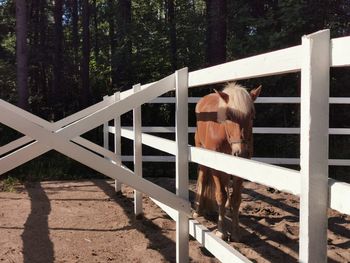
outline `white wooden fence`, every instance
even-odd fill
[[[233,173],[251,181],[259,183],[301,196],[300,261],[305,262],[326,262],[326,235],[327,219],[326,210],[328,206],[341,212],[350,214],[350,206],[346,201],[350,196],[350,185],[328,179],[327,164],[349,166],[350,160],[344,159],[328,159],[328,134],[335,135],[350,135],[350,129],[328,128],[328,103],[335,104],[350,104],[350,98],[329,98],[329,67],[350,66],[350,54],[343,52],[350,48],[350,37],[329,40],[329,31],[322,31],[303,38],[302,45],[240,60],[235,61],[189,73],[189,88],[195,88],[205,85],[229,81],[301,71],[303,92],[301,98],[288,98],[284,97],[266,98],[258,98],[257,103],[301,103],[301,128],[276,128],[266,127],[254,128],[253,132],[263,134],[300,134],[301,129],[301,160],[289,158],[263,158],[255,157],[255,161],[251,160],[246,160],[189,146],[189,161],[202,164],[229,173]],[[224,262],[248,262],[247,259],[219,240],[193,219],[189,221],[190,233],[220,260]],[[176,144],[170,140],[151,135],[151,133],[170,133],[175,132],[175,127],[142,127],[142,144],[149,146],[172,155],[176,153]],[[119,133],[124,137],[132,139],[134,135],[133,127],[122,127],[108,127],[108,132]],[[163,162],[176,161],[172,156],[143,156],[143,161]],[[278,164],[301,164],[301,172],[260,163],[256,161]],[[149,103],[175,103],[175,98],[167,97],[162,97],[154,100]],[[175,220],[176,211],[157,202]],[[200,98],[188,98],[188,103],[196,103]],[[131,161],[130,156],[122,156],[122,161]],[[195,127],[189,127],[187,132],[194,133]],[[311,104],[311,97],[318,100]],[[317,160],[315,153],[322,154]],[[324,124],[322,130],[318,124]],[[313,220],[312,224],[307,220]],[[147,88],[147,85],[141,87]]]
[[[326,262],[327,240],[327,206],[350,215],[350,185],[328,179],[328,135],[329,67],[350,66],[350,37],[330,39],[328,29],[303,37],[302,45],[231,62],[189,73],[184,69],[157,82],[145,85],[137,85],[131,90],[105,98],[105,100],[55,123],[50,123],[1,100],[0,105],[0,122],[26,135],[0,148],[0,175],[52,149],[56,150],[116,180],[116,190],[120,190],[120,181],[135,188],[135,214],[142,213],[141,193],[150,197],[176,221],[177,228],[176,241],[176,262],[188,262],[188,242],[189,234],[195,238],[222,262],[251,262],[237,251],[214,235],[196,221],[190,219],[190,204],[188,200],[188,161],[205,165],[265,185],[300,196],[301,201],[300,218],[300,246],[299,261],[304,262]],[[187,125],[188,88],[198,87],[202,85],[300,71],[302,88],[300,101],[301,105],[301,172],[251,160],[244,159],[190,146],[187,142],[188,123]],[[172,90],[176,90],[176,142],[141,132],[141,122],[140,105],[150,102],[161,95]],[[176,156],[176,196],[142,178],[142,161],[141,148],[143,144]],[[80,135],[103,124],[105,133],[105,146],[108,145],[108,132],[114,133],[116,147],[114,153],[80,137]],[[132,172],[121,164],[120,141],[121,136],[134,140],[134,158],[135,168]],[[134,129],[120,128],[120,116],[130,110],[134,112]],[[114,119],[115,127],[108,127],[108,121]],[[280,103],[284,103],[281,98],[276,100]],[[269,101],[264,97],[260,102]]]

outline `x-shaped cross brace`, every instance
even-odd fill
[[[174,89],[175,77],[172,75],[150,86],[119,101],[115,102],[109,102],[109,105],[77,120],[71,123],[79,114],[54,123],[49,122],[23,110],[0,99],[0,122],[26,135],[12,144],[19,146],[26,145],[21,148],[5,156],[0,159],[0,174],[10,170],[53,149],[97,171],[111,178],[116,179],[151,197],[162,202],[167,205],[190,216],[190,207],[189,202],[162,188],[138,176],[134,176],[133,172],[94,153],[80,146],[88,147],[91,146],[105,156],[111,156],[113,153],[78,136],[105,123],[112,119],[117,115],[121,115],[140,105],[152,100],[162,94]],[[1,149],[0,154],[4,154]]]

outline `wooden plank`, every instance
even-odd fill
[[[296,127],[254,127],[253,129],[253,133],[256,134],[300,134],[300,128]],[[167,127],[149,126],[145,126],[143,127],[142,128],[142,132],[145,133],[174,133],[175,131],[175,127]],[[329,128],[329,134],[332,135],[350,135],[350,128]],[[188,133],[195,133],[196,127],[188,127]],[[132,127],[128,126],[124,126],[123,129],[128,130],[132,130]],[[114,129],[110,126],[109,131],[109,132],[114,133]]]
[[[42,127],[46,127],[46,129],[48,129],[52,131],[55,131],[72,122],[82,118],[82,116],[86,116],[91,114],[97,110],[102,109],[106,107],[112,103],[110,98],[107,98],[106,100],[99,103],[93,105],[86,109],[72,115],[57,122],[53,123],[47,121],[22,109],[15,106],[1,99],[0,98],[0,103],[2,107],[12,111],[21,116]]]
[[[76,137],[78,138],[72,139],[72,141],[85,148],[104,157],[109,160],[113,160],[115,162],[117,161],[116,157],[113,152],[90,141],[81,137]]]
[[[157,104],[161,103],[159,104],[170,103],[174,103],[172,104],[176,103],[175,97],[159,97],[149,102],[149,104]],[[188,97],[188,103],[197,103],[199,101],[200,97]]]
[[[142,132],[141,129],[142,125],[141,106],[140,106],[133,109],[133,120],[134,136],[133,140],[134,158],[134,172],[135,176],[137,176],[142,177],[142,141],[141,136]],[[136,190],[134,190],[134,210],[135,216],[139,216],[142,215],[143,211],[142,204],[142,193]],[[133,89],[134,93],[138,92],[141,90],[141,86],[142,85],[138,84],[134,86],[133,85]]]
[[[254,182],[278,189],[279,190],[298,195],[300,192],[300,172],[286,168],[274,166],[269,164],[265,164],[255,161],[241,158],[196,147],[190,147],[190,160],[193,162],[205,165],[212,168],[231,174],[235,175],[248,180]]]
[[[54,123],[49,122],[20,108],[17,107],[5,101],[0,99],[0,102],[3,107],[8,109],[38,125],[52,131],[57,131],[57,129],[61,129],[62,127],[67,125],[89,115],[98,110],[105,108],[113,103],[113,101],[110,97],[106,96],[105,100],[89,107],[72,115]]]
[[[76,122],[65,127],[64,131],[60,135],[67,138],[73,138],[78,136],[112,119],[114,119],[116,114],[121,115],[133,109],[133,108],[143,104],[153,99],[158,96],[167,92],[174,89],[175,82],[174,75],[170,75],[145,89],[123,99],[108,106],[103,109],[96,112]]]
[[[131,89],[124,91],[120,93],[120,99],[122,100],[134,94],[133,90]],[[157,81],[154,82],[142,85],[141,88],[141,90],[144,90],[153,85],[157,83]],[[152,101],[152,100],[153,99],[149,100]]]
[[[175,133],[175,127],[166,127],[168,126],[163,127],[157,126],[158,127],[152,126],[143,126],[142,128],[142,132],[145,133]],[[123,129],[128,130],[132,130],[132,127],[128,126],[123,126]],[[110,133],[111,132],[113,133],[113,129],[112,132],[110,129]],[[189,131],[187,132],[190,132],[190,128]]]
[[[175,156],[166,156],[154,155],[150,156],[146,155],[147,156],[143,155],[142,157],[142,161],[145,162],[175,162]],[[125,154],[122,158],[123,162],[133,162],[133,160],[134,156],[125,156]]]
[[[350,44],[350,36],[346,37],[344,37],[332,39],[331,42],[331,66],[334,67],[339,67],[350,66],[350,54],[349,50]]]
[[[329,99],[329,103],[332,104],[350,104],[350,98],[348,97],[332,97]]]
[[[258,97],[255,103],[262,104],[296,104],[300,103],[300,98],[298,97]]]
[[[328,160],[329,165],[336,166],[350,166],[350,159],[329,159],[329,162]]]
[[[229,263],[234,262],[240,262],[247,263],[251,261],[244,256],[239,252],[224,241],[219,238],[196,220],[190,219],[189,222],[189,234],[194,238],[204,247],[211,253],[221,262],[225,262]],[[162,209],[174,220],[176,220],[177,211],[169,207],[158,201],[151,198],[158,206]]]
[[[300,98],[298,97],[258,97],[255,103],[260,103],[258,104],[265,103],[274,103],[272,104],[279,103],[296,104],[300,103]],[[175,98],[173,97],[159,97],[149,102],[151,104],[156,104],[161,103],[159,104],[170,103],[175,103]],[[189,97],[188,99],[188,103],[197,103],[200,99],[200,97]]]
[[[299,165],[300,163],[300,159],[298,158],[276,158],[258,157],[253,157],[252,160],[265,163],[278,165],[282,164],[293,165]]]
[[[332,135],[350,135],[350,129],[348,128],[329,128],[329,134]]]
[[[10,154],[5,156],[0,159],[0,174],[2,174],[43,154],[52,149],[38,142],[34,142],[30,144],[15,151]],[[9,103],[5,101],[0,99],[0,110],[3,114],[0,114],[0,122],[20,132],[22,131],[14,127],[15,122],[17,127],[22,127],[25,125],[22,123],[16,123],[15,118],[17,116],[19,116],[27,122],[34,122],[37,127],[49,127],[48,129],[52,127],[51,123],[28,112]],[[26,136],[34,138],[32,140],[36,139],[31,136]],[[24,132],[21,133],[25,134]]]
[[[300,137],[301,167],[301,185],[300,208],[300,225],[299,262],[327,262],[327,211],[328,195],[326,194],[328,190],[328,156],[329,100],[330,34],[329,30],[324,30],[307,36],[302,37],[303,57],[303,61],[301,73],[301,133]]]
[[[191,72],[189,75],[189,87],[193,87],[212,84],[229,81],[243,79],[288,73],[300,71],[301,65],[301,45],[293,47],[259,55],[230,62],[207,68]]]
[[[0,98],[0,102],[1,108],[3,108],[11,111],[18,115],[19,115],[36,124],[42,127],[46,127],[49,128],[50,126],[50,130],[53,130],[52,123],[49,122],[39,117],[28,112],[9,103],[1,99]]]
[[[281,164],[288,165],[300,165],[300,159],[298,158],[278,158],[258,157],[253,157],[252,160],[253,160],[264,163],[270,164],[281,165]],[[174,156],[152,155],[153,156],[147,155],[142,157],[143,162],[175,162],[175,158]],[[329,159],[327,163],[331,166],[350,166],[350,159]],[[133,160],[133,156],[122,156],[122,160],[125,162],[132,162]]]
[[[198,222],[194,220],[190,220],[190,234],[200,243],[211,253],[218,259],[222,262],[226,263],[237,262],[247,263],[251,261],[224,241],[220,239],[212,232]]]
[[[103,147],[108,150],[109,150],[109,125],[108,121],[103,124]],[[107,100],[108,98],[108,96],[104,96],[103,99],[103,100]],[[105,158],[108,158],[109,159],[106,155]]]
[[[350,200],[350,184],[344,182],[340,182],[333,179],[329,179],[329,207],[338,211],[342,213],[350,215],[350,202],[347,200]]]
[[[0,175],[15,168],[47,152],[53,149],[38,142],[34,142],[13,152],[5,156],[0,159]],[[11,120],[11,116],[20,116],[27,121],[35,123],[39,127],[46,127],[49,131],[53,131],[53,124],[24,110],[13,105],[5,101],[0,99],[0,108],[3,114],[0,115],[0,122],[4,124],[17,130],[19,130],[11,126],[14,122],[14,120]],[[26,141],[31,136],[24,136],[22,143]],[[6,112],[11,115],[6,116]],[[8,120],[8,122],[3,121],[3,119]],[[15,141],[14,144],[19,143]]]
[[[11,159],[12,164],[9,166],[7,166],[7,172],[10,166],[12,169],[41,155],[50,150],[47,146],[45,151],[42,149],[38,151],[34,151],[34,149],[30,152],[27,148],[22,151],[16,150],[7,160]],[[3,107],[8,109],[38,125],[50,131],[55,131],[54,127],[57,127],[57,123],[51,123],[34,115],[25,111],[5,102],[1,101],[1,104]],[[76,138],[71,140],[76,143],[94,152],[99,154],[108,156],[111,160],[115,160],[115,158],[111,152],[105,150],[101,147],[81,137]],[[33,140],[29,136],[25,136],[5,146],[7,147],[5,148],[18,146],[19,147]],[[22,157],[26,154],[25,158]]]
[[[300,102],[300,97],[258,97],[255,103],[262,104],[299,104]],[[329,99],[329,103],[334,104],[350,104],[350,98],[348,97],[330,97]],[[158,103],[162,104],[167,103],[175,103],[175,98],[173,97],[159,97],[149,102],[150,103]],[[200,97],[189,97],[188,99],[188,103],[197,103],[200,99]]]
[[[121,165],[122,164],[121,155],[121,122],[120,115],[116,115],[114,119],[114,151],[116,158],[116,163],[117,165]],[[119,180],[115,180],[115,192],[120,194],[122,186],[120,182],[117,181]],[[120,100],[120,92],[116,92],[115,94],[114,92],[114,102],[116,102]]]
[[[142,143],[149,146],[164,152],[174,155],[176,155],[176,148],[175,143],[174,141],[162,138],[147,134],[142,134]],[[126,138],[131,139],[133,138],[133,131],[132,131],[122,128],[122,136]]]
[[[150,196],[158,200],[160,200],[169,206],[174,208],[190,216],[189,202],[154,184],[142,178],[134,176],[130,171],[116,165],[88,151],[73,143],[68,142],[66,138],[59,134],[69,127],[63,128],[61,132],[55,133],[38,126],[25,118],[5,108],[0,103],[0,110],[4,113],[0,115],[0,121],[6,125],[19,131],[37,140],[51,148],[73,159],[78,161],[95,170],[102,173],[111,178],[121,180],[135,189],[141,191]]]
[[[256,134],[299,134],[300,132],[300,128],[290,128],[272,127],[254,127],[253,129],[253,133]]]
[[[32,141],[33,141],[33,139],[27,136],[22,136],[22,137],[15,140],[5,145],[0,147],[0,156],[1,156],[20,147]]]
[[[177,220],[177,216],[178,212],[174,209],[157,200],[153,199],[155,198],[149,198],[157,205],[172,218],[172,220],[176,221]]]
[[[35,141],[5,156],[0,158],[0,175],[1,175],[37,157],[45,153],[50,150],[50,148],[36,141]]]
[[[188,201],[189,196],[188,191],[189,182],[188,173],[188,69],[185,68],[180,70],[176,71],[175,75],[176,85],[176,109],[175,107],[176,147],[176,195]],[[177,212],[176,227],[176,262],[189,262],[189,239],[188,216],[180,211]]]

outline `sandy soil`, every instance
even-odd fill
[[[31,183],[24,186],[18,186],[15,193],[0,192],[0,262],[175,262],[175,223],[149,199],[144,198],[144,218],[136,220],[133,214],[132,190],[128,187],[123,187],[123,195],[115,196],[112,181],[98,180],[90,181],[70,181]],[[298,254],[298,198],[247,182],[244,190],[240,221],[242,236],[241,243],[229,243],[254,262],[297,262]],[[328,248],[328,262],[350,262],[350,217],[329,210]],[[200,246],[198,242],[190,240],[190,257],[192,262],[218,262],[210,253]],[[154,182],[173,190],[173,179],[159,179]],[[198,219],[211,229],[215,229],[215,223],[202,218]],[[192,183],[191,190],[195,189]]]

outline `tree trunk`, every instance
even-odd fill
[[[96,0],[93,1],[94,15],[94,49],[94,55],[97,62],[98,62],[99,52],[99,46],[98,39],[99,35],[98,28],[98,10]]]
[[[62,117],[63,104],[63,100],[62,100],[64,92],[63,69],[63,58],[62,53],[63,31],[62,23],[63,7],[63,0],[55,0],[54,13],[54,19],[55,23],[54,30],[55,34],[54,35],[54,45],[53,68],[53,79],[51,97],[50,101],[53,108],[56,119]]]
[[[49,91],[48,76],[50,71],[47,59],[44,58],[49,51],[48,36],[48,23],[49,25],[48,18],[48,6],[47,1],[43,0],[39,0],[40,16],[40,26],[39,24],[40,32],[39,48],[38,53],[45,55],[41,55],[41,59],[39,60],[40,68],[40,74],[39,72],[40,80],[39,78],[43,100],[46,106],[50,106],[48,104]],[[44,116],[48,117],[49,112],[44,112]],[[31,1],[34,2],[36,1]]]
[[[119,0],[117,6],[116,25],[117,23],[116,38],[117,42],[116,57],[116,77],[119,88],[122,91],[131,88],[132,83],[131,71],[131,58],[132,48],[130,36],[129,36],[131,28],[131,0]]]
[[[27,40],[27,9],[25,0],[16,0],[16,48],[17,70],[17,79],[18,101],[18,106],[24,109],[28,109],[29,105],[28,104],[28,100],[29,96],[27,79],[28,81],[28,63]]]
[[[77,65],[78,63],[78,57],[79,45],[78,26],[78,2],[77,0],[73,0],[72,3],[72,41],[74,52],[74,64]]]
[[[167,5],[168,11],[168,21],[169,29],[170,45],[171,61],[172,69],[174,72],[177,68],[177,48],[176,33],[176,29],[175,10],[175,5],[174,0],[168,0],[168,7]]]
[[[82,9],[82,18],[83,32],[82,53],[83,56],[82,59],[82,106],[84,107],[88,106],[91,97],[90,93],[89,80],[89,66],[90,58],[89,60],[90,54],[90,33],[89,28],[90,20],[89,5],[89,1],[87,0],[83,0]]]
[[[226,22],[227,12],[226,0],[206,0],[207,24],[207,61],[209,65],[214,65],[222,63],[226,61],[226,46],[227,26]]]
[[[27,38],[29,43],[28,46],[28,58],[31,58],[28,62],[28,90],[32,96],[33,100],[32,99],[31,111],[36,114],[38,114],[42,117],[48,119],[51,113],[48,109],[50,105],[49,102],[49,98],[51,98],[51,89],[48,88],[49,78],[47,72],[51,72],[51,64],[52,60],[46,58],[47,54],[51,54],[48,47],[49,46],[48,41],[48,10],[47,1],[43,0],[37,1],[27,1],[28,5],[28,33]]]
[[[111,56],[110,56],[111,76],[111,82],[112,90],[116,91],[118,86],[117,83],[117,67],[116,58],[117,60],[116,53],[117,43],[115,31],[115,21],[114,17],[115,7],[114,0],[109,0],[108,2],[109,16],[108,20],[109,26],[109,36],[110,52]]]

